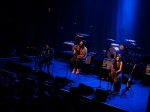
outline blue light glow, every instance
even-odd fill
[[[133,39],[135,38],[134,32],[136,20],[137,16],[136,18],[138,5],[138,0],[123,0],[121,1],[119,0],[118,4],[117,15],[116,20],[117,18],[116,27],[116,34],[117,32],[116,38],[119,43],[124,43],[124,42],[126,38]]]

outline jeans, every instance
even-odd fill
[[[81,65],[82,59],[78,58],[75,56],[74,55],[71,59],[71,64],[73,68],[81,69],[79,68],[81,68]]]

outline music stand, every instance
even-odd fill
[[[124,89],[123,90],[120,96],[121,98],[127,90],[128,91],[129,91],[131,96],[133,97],[134,93],[131,87],[131,85],[133,78],[132,74],[134,69],[136,65],[137,64],[135,64],[132,69],[131,74],[124,74],[125,77],[128,78],[127,85],[126,83],[126,88]]]
[[[101,79],[102,81],[101,77],[102,79],[101,75],[98,76],[100,76],[100,80],[98,88],[101,88]],[[101,72],[102,70],[103,72],[103,68],[101,68]],[[101,74],[102,73],[104,72],[99,73]]]

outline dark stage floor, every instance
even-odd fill
[[[133,88],[134,94],[132,98],[128,90],[121,98],[119,95],[115,96],[108,97],[105,103],[109,105],[110,105],[127,110],[133,112],[145,112],[147,107],[148,98],[148,94],[150,89],[146,86],[139,83],[141,82],[139,80],[135,80],[135,83],[136,84],[132,85],[132,90]],[[66,72],[68,64],[65,62],[60,61],[62,60],[55,60],[54,67],[54,71],[52,75],[55,77],[57,76],[66,78],[70,80],[71,80],[72,83],[70,85],[66,85],[63,89],[69,90],[70,87],[74,86],[76,87],[81,83],[91,87],[95,90],[99,87],[100,83],[99,76],[94,74],[81,74],[75,75],[77,74],[71,74],[71,70],[69,69],[66,75]],[[12,58],[6,58],[0,59],[0,66],[3,67],[9,59],[17,63],[19,58],[15,57]],[[101,84],[101,88],[105,90],[107,89],[108,82],[104,80],[102,80]],[[34,65],[34,61],[33,63],[20,63],[24,65],[29,66],[30,66],[33,70]],[[121,88],[121,92],[126,86],[125,84],[122,84]],[[88,97],[93,99],[94,95],[95,94],[87,96]],[[46,68],[44,68],[43,71],[46,71]],[[32,59],[33,61],[33,57],[29,57]],[[36,71],[37,69],[38,68],[34,68]]]

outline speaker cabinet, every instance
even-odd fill
[[[61,86],[59,87],[63,87],[66,86],[69,82],[69,80],[65,78],[57,76],[56,76],[54,80],[54,83],[52,84],[56,85],[59,84]]]
[[[94,94],[94,89],[92,87],[85,85],[81,83],[78,85],[77,93],[83,95],[87,95]]]
[[[108,95],[108,91],[106,90],[98,89],[97,88],[94,96],[94,100],[105,102],[107,99]]]
[[[54,77],[50,74],[46,73],[42,71],[38,71],[40,72],[37,72],[37,80],[39,81],[50,80],[54,80]]]

